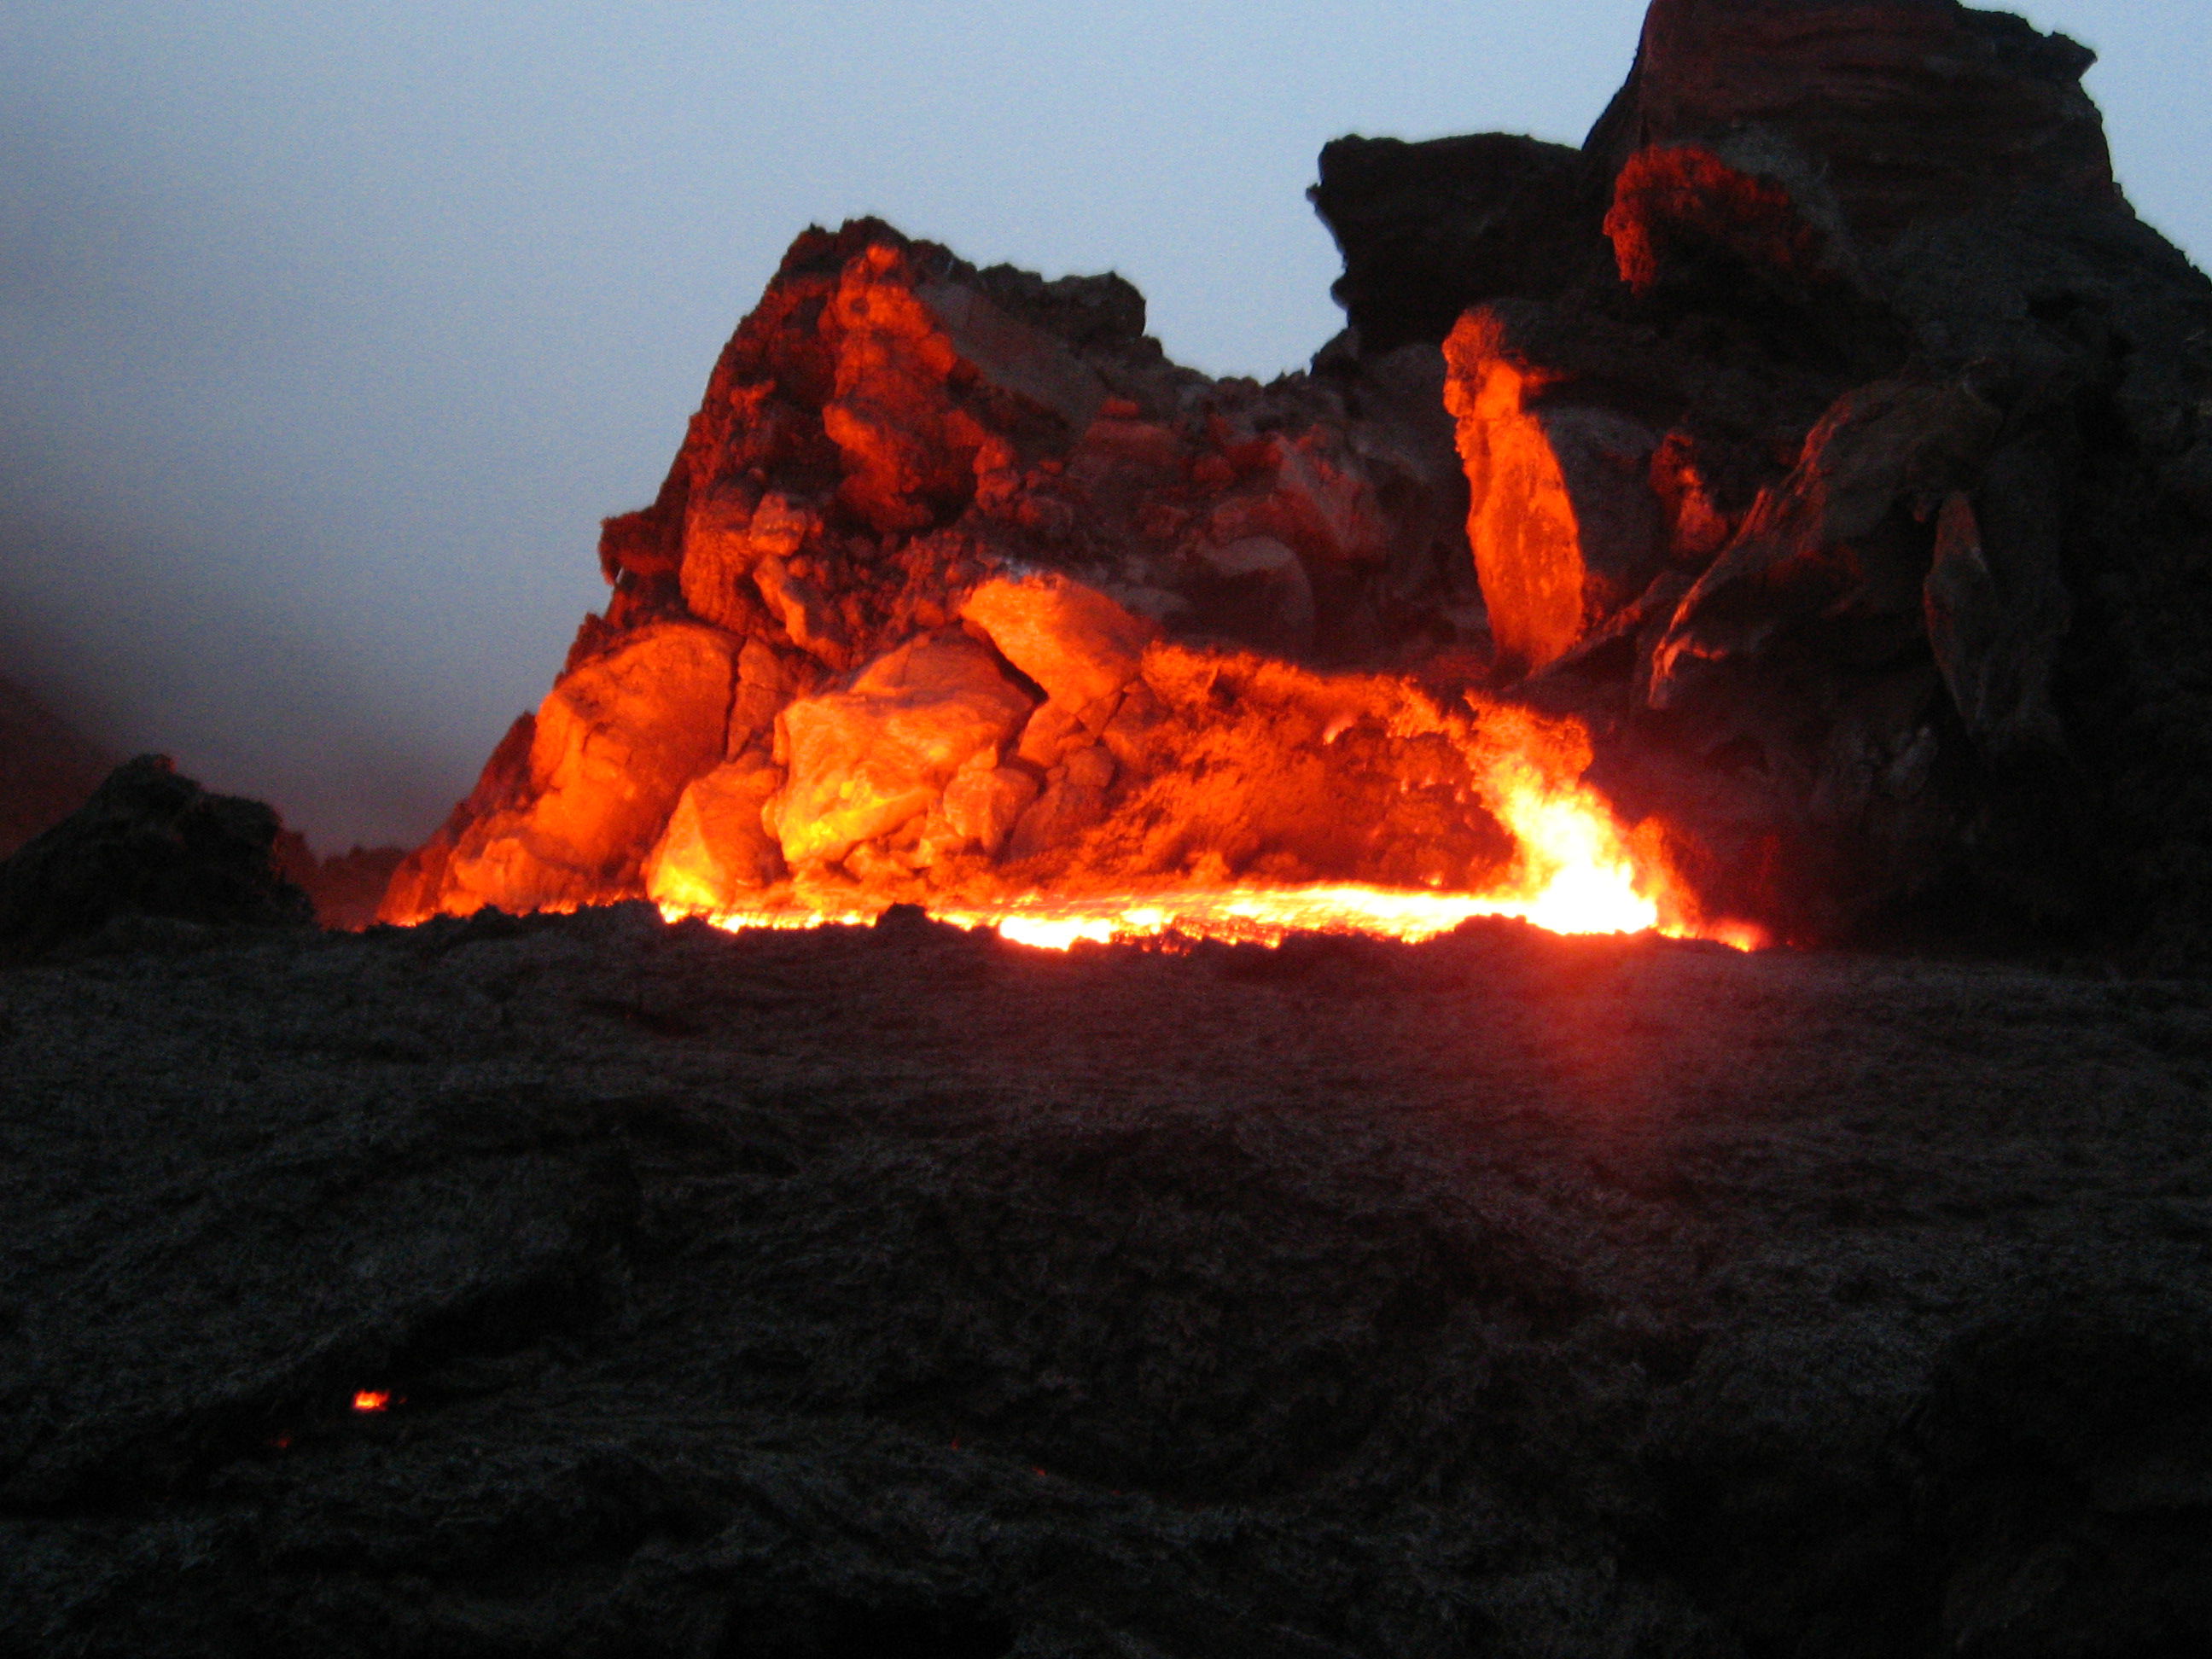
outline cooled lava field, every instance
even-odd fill
[[[482,917],[349,936],[128,920],[0,985],[0,1651],[30,1654],[1167,1656],[2182,1654],[2212,1629],[2212,990],[2098,971],[1555,937],[1491,921],[1421,946],[1313,937],[1263,948],[1031,950],[894,912],[877,927],[732,935],[633,904],[567,917]]]

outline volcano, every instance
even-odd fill
[[[1165,360],[1127,282],[978,267],[872,219],[804,234],[721,356],[659,495],[604,526],[605,613],[586,618],[544,704],[508,732],[470,797],[390,884],[384,920],[653,899],[667,911],[780,924],[873,915],[893,902],[1067,935],[1340,927],[1419,937],[1486,910],[1586,929],[1818,943],[1940,934],[2085,939],[2166,960],[2198,957],[2212,912],[2205,554],[2212,527],[2212,286],[2129,210],[2080,77],[2093,56],[2066,38],[1954,5],[1659,3],[1626,84],[1580,150],[1509,136],[1328,144],[1311,198],[1343,249],[1346,331],[1275,383],[1211,380]]]

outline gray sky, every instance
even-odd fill
[[[210,783],[270,798],[322,846],[421,836],[463,791],[509,719],[540,698],[581,613],[598,605],[596,520],[650,499],[720,347],[799,228],[872,211],[975,260],[1130,276],[1170,354],[1207,370],[1267,375],[1300,363],[1337,328],[1334,248],[1302,198],[1320,144],[1344,131],[1419,137],[1501,129],[1577,142],[1628,67],[1641,0],[1345,4],[870,3],[308,0],[0,0],[0,659],[125,747],[164,746]],[[2123,180],[2142,214],[2201,259],[2210,249],[2212,0],[2052,0],[2029,13],[2104,54],[2088,84],[2105,107]]]

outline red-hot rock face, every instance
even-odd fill
[[[804,238],[724,356],[659,502],[608,526],[604,555],[616,589],[513,754],[394,884],[385,915],[568,907],[643,894],[671,910],[780,922],[869,914],[896,901],[990,921],[1039,940],[1169,927],[1252,935],[1318,924],[1419,936],[1498,909],[1583,929],[1698,928],[1700,921],[1651,833],[1640,837],[1580,782],[1588,749],[1575,722],[1544,720],[1406,669],[1481,641],[1479,592],[1502,581],[1493,560],[1474,572],[1434,496],[1451,468],[1435,370],[1407,410],[1306,385],[1216,384],[1165,363],[1139,331],[1133,295],[1113,278],[1053,284],[970,268],[878,225]],[[1522,468],[1492,494],[1527,487],[1552,436],[1531,423]]]

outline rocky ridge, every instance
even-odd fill
[[[168,757],[147,754],[115,769],[80,809],[0,862],[0,962],[35,959],[65,944],[149,920],[198,926],[304,927],[316,920],[313,900],[280,872],[274,855],[282,830],[277,813],[261,802],[212,793],[176,772]]]

